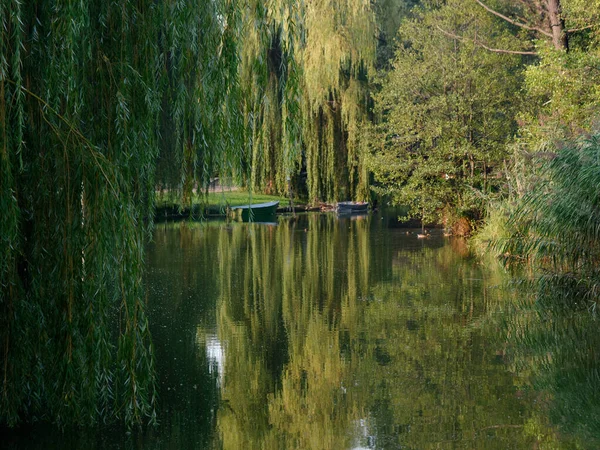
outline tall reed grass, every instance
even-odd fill
[[[585,305],[595,312],[600,286],[600,132],[579,141],[565,143],[554,156],[542,165],[539,181],[535,187],[524,196],[513,211],[508,212],[506,226],[506,237],[497,239],[492,245],[508,265],[516,261],[529,261],[538,269],[536,283],[540,294],[547,299],[547,294],[574,305]]]

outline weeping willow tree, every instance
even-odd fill
[[[233,130],[240,119],[231,109],[236,100],[237,38],[240,8],[234,0],[217,0],[209,2],[169,1],[72,2],[68,1],[22,2],[15,0],[0,1],[0,335],[0,423],[13,425],[22,420],[45,420],[61,424],[86,424],[118,418],[130,424],[155,418],[155,395],[153,350],[147,324],[143,280],[144,244],[151,222],[157,160],[175,165],[180,178],[179,185],[189,192],[193,180],[230,166],[241,157],[235,151]],[[159,175],[168,181],[167,172],[160,170]]]
[[[190,201],[193,189],[206,189],[212,176],[224,174],[240,181],[245,172],[241,163],[243,156],[242,150],[243,122],[239,113],[241,92],[238,85],[239,32],[242,16],[241,2],[234,0],[220,0],[205,2],[192,2],[180,1],[163,5],[172,22],[166,25],[160,36],[164,54],[160,69],[161,81],[160,154],[157,170],[157,187],[181,193],[184,202]]]
[[[239,71],[245,132],[244,143],[244,151],[247,163],[247,183],[253,188],[270,193],[287,193],[288,183],[299,168],[301,159],[299,111],[299,91],[301,78],[301,69],[295,56],[299,40],[301,17],[301,3],[289,0],[251,0],[246,3],[243,16],[243,32],[244,40],[241,52],[241,62]],[[257,27],[257,22],[263,26]]]
[[[375,59],[375,17],[369,2],[361,0],[345,3],[345,8],[340,8],[337,2],[325,0],[307,3],[305,16],[307,35],[301,57],[305,68],[304,97],[304,137],[306,148],[307,179],[309,198],[337,199],[346,197],[365,198],[368,194],[367,187],[368,179],[364,162],[364,152],[360,151],[359,129],[366,116],[368,97],[368,76]]]
[[[340,3],[328,0],[316,0],[303,3],[286,0],[249,1],[245,13],[244,41],[240,80],[243,91],[246,132],[246,153],[251,169],[249,184],[254,188],[280,193],[287,193],[288,181],[301,170],[306,172],[306,187],[310,201],[331,200],[348,197],[365,198],[368,194],[368,177],[363,161],[359,130],[367,115],[369,94],[368,79],[375,57],[375,17],[369,1],[355,0]],[[267,24],[258,29],[256,23]]]
[[[22,419],[84,424],[120,417],[130,424],[154,416],[155,399],[153,351],[144,310],[144,243],[150,229],[156,187],[180,191],[187,201],[195,189],[205,188],[213,175],[225,174],[282,192],[291,176],[306,164],[310,199],[335,198],[365,192],[357,128],[366,108],[366,82],[374,51],[373,17],[368,1],[332,2],[255,1],[215,0],[209,2],[173,1],[71,2],[57,0],[24,4],[17,0],[1,0],[0,5],[0,200],[1,270],[0,325],[0,422],[13,425]]]

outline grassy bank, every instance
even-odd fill
[[[251,195],[246,191],[235,191],[231,192],[211,192],[203,199],[199,199],[205,201],[208,206],[215,207],[238,206],[252,204],[263,203],[275,201],[279,201],[282,207],[289,205],[289,198],[285,197],[263,194],[254,193]],[[298,203],[295,199],[294,204]]]
[[[177,218],[188,217],[191,215],[200,217],[207,216],[225,216],[227,208],[251,204],[256,204],[276,201],[280,201],[280,208],[284,208],[289,207],[290,203],[289,198],[280,196],[255,193],[250,194],[247,190],[233,190],[229,191],[210,192],[205,195],[194,195],[190,204],[183,204],[180,196],[174,195],[164,194],[157,196],[155,219],[159,220],[167,218]],[[305,201],[294,199],[294,207],[303,208],[307,205]]]

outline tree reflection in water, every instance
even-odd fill
[[[159,377],[159,426],[125,435],[121,430],[59,434],[38,429],[27,445],[37,448],[204,448],[243,449],[480,448],[576,448],[563,441],[569,431],[588,438],[595,433],[597,396],[592,377],[598,338],[589,315],[586,323],[572,321],[555,311],[539,320],[532,314],[506,315],[510,302],[498,287],[503,280],[477,261],[468,259],[461,241],[446,241],[440,236],[421,241],[404,229],[391,229],[375,215],[351,221],[321,214],[280,219],[277,226],[225,223],[158,225],[148,252],[149,314]],[[16,435],[6,441],[6,448],[24,448]],[[550,423],[561,424],[561,434],[552,429]],[[578,339],[589,343],[577,346]]]
[[[254,225],[237,226],[218,232],[219,297],[217,304],[218,335],[226,353],[217,422],[222,448],[424,448],[452,445],[461,448],[523,448],[533,446],[540,436],[526,426],[532,413],[518,388],[520,381],[504,365],[505,342],[492,315],[502,300],[500,291],[492,288],[501,282],[474,261],[461,258],[459,249],[444,244],[441,238],[423,242],[402,230],[386,231],[370,217],[359,220],[339,220],[332,216],[312,216],[280,221],[277,227]]]

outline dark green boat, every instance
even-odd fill
[[[232,211],[237,215],[241,215],[242,221],[247,222],[252,221],[254,222],[271,221],[276,214],[277,208],[279,204],[279,200],[271,202],[256,204],[231,207]]]

